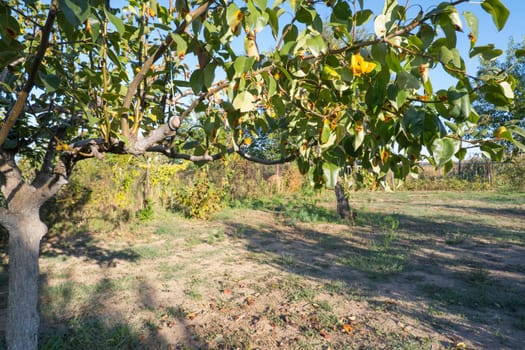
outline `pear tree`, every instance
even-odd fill
[[[103,158],[106,153],[136,155],[157,152],[167,157],[196,162],[214,161],[235,153],[251,161],[272,164],[292,161],[319,186],[335,186],[344,168],[357,162],[380,178],[390,170],[399,180],[416,171],[419,160],[426,159],[438,168],[451,169],[453,158],[463,159],[467,147],[474,144],[493,159],[500,160],[505,146],[493,139],[469,134],[481,120],[473,105],[480,96],[500,109],[512,105],[514,81],[507,71],[497,69],[477,78],[469,72],[457,44],[462,40],[469,40],[468,56],[497,56],[501,52],[493,45],[477,45],[479,20],[469,9],[477,7],[491,15],[495,31],[503,28],[510,13],[501,0],[483,0],[470,3],[466,0],[444,1],[428,9],[415,3],[407,6],[396,0],[384,0],[382,8],[376,9],[378,1],[362,0],[231,0],[132,0],[119,2],[120,8],[112,8],[107,0],[4,0],[0,4],[0,177],[4,206],[0,208],[0,222],[9,232],[9,283],[7,339],[8,349],[36,350],[38,339],[38,263],[40,242],[48,229],[39,216],[40,207],[66,184],[76,164],[86,158]],[[250,150],[260,138],[269,135],[279,151],[266,160]],[[508,122],[503,136],[509,144],[524,147],[514,139],[524,133],[519,124]],[[24,158],[29,158],[39,167],[33,178],[23,177],[17,162]],[[451,87],[434,87],[432,70],[452,77]],[[322,33],[331,32],[338,44],[335,48]]]

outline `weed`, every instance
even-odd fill
[[[247,231],[247,227],[244,225],[240,225],[240,226],[233,228],[230,234],[231,234],[232,237],[236,239],[241,239],[245,238]]]
[[[172,317],[176,319],[185,319],[188,313],[181,305],[174,306],[176,307],[171,306],[166,309],[166,312]]]
[[[343,281],[338,280],[340,281],[331,281],[327,283],[324,284],[324,289],[329,293],[333,295],[334,294],[339,294],[341,295],[346,293],[348,288],[346,283]]]
[[[522,297],[520,290],[502,286],[493,283],[483,285],[483,289],[478,285],[448,287],[434,284],[424,284],[420,286],[421,290],[430,297],[448,305],[458,305],[471,308],[483,308],[496,307],[508,310],[513,312],[525,307],[525,302]]]
[[[391,250],[377,249],[371,249],[368,253],[352,254],[346,257],[338,259],[338,262],[344,265],[350,266],[358,270],[368,273],[371,278],[382,278],[403,272],[406,268],[408,264],[408,256],[404,251],[389,249]]]
[[[491,280],[490,275],[490,273],[486,270],[482,268],[476,268],[468,273],[466,276],[466,281],[471,284],[478,285],[484,285],[489,284]]]
[[[316,295],[315,289],[307,287],[303,280],[299,276],[289,275],[287,278],[280,280],[278,285],[279,289],[285,291],[287,294],[287,301],[298,301],[302,300],[310,302],[314,302],[313,301]]]
[[[454,232],[446,232],[445,235],[445,243],[448,245],[458,245],[464,243],[466,239],[468,236],[465,234],[458,231]]]
[[[393,216],[389,215],[387,216],[385,216],[382,221],[381,226],[384,229],[388,232],[393,232],[398,230],[399,226],[400,223],[398,219]]]
[[[294,258],[292,255],[283,253],[281,256],[280,261],[282,265],[290,267],[293,266],[295,266]]]
[[[434,306],[435,305],[430,304],[427,308],[427,313],[432,316],[440,316],[444,314],[444,312]]]
[[[174,234],[173,225],[165,223],[163,223],[155,229],[154,233],[157,235],[172,235]]]
[[[160,272],[162,274],[161,277],[164,280],[171,280],[176,278],[180,276],[185,266],[184,264],[159,264],[156,268],[156,270]]]
[[[140,342],[138,332],[128,326],[123,324],[107,325],[99,320],[88,320],[74,319],[69,322],[67,329],[60,331],[55,331],[50,334],[43,334],[39,342],[40,344],[39,348],[45,350],[94,349],[105,349],[109,350],[128,349],[140,348]]]
[[[140,209],[136,212],[136,216],[138,220],[142,222],[151,220],[153,218],[154,214],[154,209],[152,203],[148,200],[144,208]]]
[[[193,247],[198,245],[202,243],[202,240],[198,237],[194,236],[190,236],[185,239],[185,243],[187,247]]]
[[[160,245],[150,245],[136,246],[131,249],[135,254],[139,255],[142,259],[151,260],[168,256],[172,254],[172,250],[170,244],[164,244]]]
[[[210,233],[206,242],[207,243],[211,245],[215,244],[216,243],[224,241],[225,237],[224,231],[222,228],[215,231],[210,232]]]
[[[188,289],[184,290],[184,294],[193,300],[199,300],[202,298],[202,294],[197,290],[193,288],[192,289]]]

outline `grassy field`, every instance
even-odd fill
[[[158,214],[150,221],[123,227],[111,232],[85,232],[65,238],[55,233],[42,245],[41,276],[42,349],[521,349],[525,343],[525,193],[429,192],[359,193],[350,199],[356,214],[354,222],[341,222],[336,219],[333,194],[302,198],[279,198],[251,203],[244,208],[223,210],[210,221],[189,220],[169,213]]]

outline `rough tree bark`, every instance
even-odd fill
[[[38,300],[39,252],[41,238],[47,233],[47,226],[40,221],[38,210],[31,209],[29,212],[21,214],[10,214],[8,227],[9,233],[9,283],[8,306],[8,325],[6,335],[9,350],[16,350],[37,349],[38,340],[39,317],[37,308]]]
[[[6,208],[0,208],[0,223],[9,231],[9,276],[8,299],[8,320],[6,332],[7,346],[9,350],[36,350],[38,346],[38,330],[39,326],[38,299],[39,253],[41,239],[47,232],[47,226],[41,221],[39,213],[41,206],[56,193],[61,186],[67,183],[66,178],[60,171],[65,169],[62,162],[51,173],[42,171],[31,185],[25,182],[12,154],[0,152],[0,187],[7,204]]]
[[[335,190],[337,205],[337,212],[340,218],[347,220],[352,218],[352,215],[348,199],[345,193],[344,189],[344,185],[341,178],[339,178],[335,186]]]

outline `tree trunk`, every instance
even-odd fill
[[[337,212],[340,218],[347,220],[352,218],[349,202],[347,197],[345,194],[344,187],[341,179],[338,179],[338,180],[335,186],[335,191],[337,203]]]
[[[47,227],[40,219],[38,210],[31,210],[31,212],[20,215],[13,214],[12,222],[8,225],[9,233],[9,274],[8,317],[6,336],[7,345],[9,350],[36,350],[38,345],[38,333],[39,325],[38,302],[39,255],[40,241],[47,232]]]

